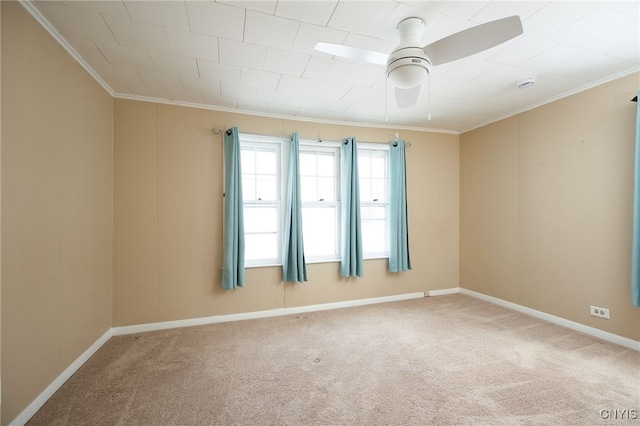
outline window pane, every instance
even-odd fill
[[[277,191],[278,185],[277,186],[276,176],[268,175],[258,175],[256,179],[257,194],[257,199],[261,200],[274,201],[278,199]]]
[[[300,166],[300,170],[301,176],[304,175],[306,176],[311,175],[316,175],[317,171],[316,166],[316,157],[315,153],[308,153],[300,152],[299,157]]]
[[[385,179],[375,178],[371,180],[371,200],[386,201],[387,196],[386,194],[387,180]]]
[[[364,253],[382,253],[387,251],[386,242],[386,221],[382,220],[364,220],[363,217],[362,226],[362,236]]]
[[[245,234],[263,232],[277,232],[278,226],[278,219],[277,208],[273,206],[262,207],[246,206],[245,204],[244,211],[244,226]]]
[[[266,151],[260,150],[256,152],[256,173],[263,174],[270,174],[274,175],[278,172],[276,172],[278,164],[275,151]]]
[[[334,154],[329,154],[321,153],[323,154],[318,154],[317,158],[318,164],[318,175],[323,176],[335,176],[335,158]]]
[[[246,176],[248,175],[243,174],[242,182],[243,200],[256,200],[256,195],[255,180],[252,175]]]
[[[361,215],[363,222],[364,220],[377,219],[382,220],[386,219],[386,205],[377,206],[363,205],[361,208]]]
[[[363,153],[359,151],[358,154],[358,163],[359,175],[363,177],[369,177],[371,173],[370,155],[366,153]]]
[[[241,149],[241,168],[243,174],[248,173],[255,173],[255,152],[251,149]]]
[[[323,199],[321,200],[328,201],[335,201],[335,181],[333,177],[319,177],[318,180],[318,200]]]
[[[317,256],[332,256],[336,255],[336,242],[337,236],[336,215],[336,211],[334,207],[323,208],[309,207],[302,207],[303,223],[303,234],[305,255],[310,257]]]
[[[359,181],[359,185],[360,197],[361,202],[367,202],[372,201],[371,185],[370,180],[371,179],[360,177]]]
[[[277,234],[245,234],[245,257],[247,260],[270,259],[277,259],[278,255],[278,239]]]
[[[318,201],[317,186],[317,178],[314,176],[301,176],[300,185],[301,183],[301,199],[304,201]]]
[[[378,156],[371,157],[371,173],[372,177],[380,177],[384,178],[386,175],[386,158]]]

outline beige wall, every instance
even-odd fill
[[[2,328],[1,323],[1,296],[2,290],[1,292],[2,287],[1,280],[1,238],[0,240],[0,366],[1,364],[1,332]],[[1,101],[0,104],[0,165],[1,163],[1,126],[2,121],[1,106]],[[0,100],[1,98],[1,68],[2,70],[1,61],[2,54],[0,48]],[[0,198],[0,230],[1,228],[1,196]],[[0,397],[1,395],[1,367],[0,369]],[[1,34],[1,29],[0,32],[0,47],[2,46],[1,39],[2,39]],[[2,14],[1,12],[2,8],[0,6],[0,24],[1,22],[1,18]],[[0,402],[0,420],[1,418],[1,400]],[[1,165],[0,167],[0,177],[1,175]],[[1,186],[1,177],[0,179],[0,188]]]
[[[636,103],[630,102],[640,86],[640,75],[635,74],[461,135],[461,250],[460,254],[462,287],[496,297],[635,340],[640,340],[640,309],[632,307],[630,297],[630,254],[632,227],[633,165],[635,137]],[[611,320],[605,320],[589,316],[589,305],[610,308]]]
[[[308,264],[309,282],[302,284],[282,283],[280,267],[247,269],[246,287],[229,292],[220,288],[222,248],[222,137],[211,132],[212,127],[238,126],[241,132],[274,135],[290,135],[295,130],[303,137],[321,137],[326,140],[335,140],[354,135],[360,141],[385,142],[393,139],[393,130],[341,126],[250,116],[183,107],[124,100],[115,100],[115,166],[114,326],[120,326],[349,300],[424,291],[459,286],[459,218],[459,135],[402,131],[401,136],[413,144],[408,150],[408,175],[410,238],[413,271],[393,275],[386,272],[386,260],[366,260],[363,279],[343,279],[338,276],[339,263]]]
[[[113,100],[18,3],[2,1],[1,5],[2,83],[1,173],[2,223],[1,317],[2,325],[2,424],[8,424],[75,360],[112,326],[112,303],[113,121]]]

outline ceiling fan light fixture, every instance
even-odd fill
[[[388,76],[390,81],[397,87],[404,89],[412,88],[420,84],[428,72],[426,68],[413,65],[404,65],[390,70]]]
[[[394,86],[403,89],[407,89],[412,88],[422,83],[429,72],[429,66],[430,64],[425,57],[405,56],[395,60],[390,60],[387,69],[387,76]]]

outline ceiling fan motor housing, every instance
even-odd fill
[[[420,84],[428,73],[431,62],[428,56],[419,45],[419,39],[424,29],[424,21],[419,18],[412,17],[403,20],[398,25],[398,29],[401,39],[399,44],[389,56],[387,63],[387,76],[392,83],[397,87],[404,89],[412,88]]]
[[[387,75],[390,81],[397,87],[404,89],[412,88],[422,83],[424,77],[428,74],[431,63],[428,57],[421,48],[415,47],[408,47],[394,51],[389,57],[387,64]]]

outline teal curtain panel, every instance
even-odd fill
[[[635,153],[634,201],[633,220],[632,268],[631,287],[632,302],[635,307],[640,307],[640,102],[638,102],[636,116],[636,130]],[[637,94],[640,95],[640,90]]]
[[[357,146],[357,142],[355,137],[344,139],[341,148],[341,221],[342,227],[340,275],[344,277],[355,276],[362,277],[364,269],[360,203]]]
[[[233,127],[224,133],[224,165],[225,169],[224,198],[223,258],[222,288],[231,290],[245,285],[245,272],[244,263],[245,251],[243,209],[242,179],[241,166],[241,154],[238,127]]]
[[[406,145],[404,140],[399,140],[390,143],[389,165],[390,179],[389,178],[390,192],[389,204],[390,212],[390,237],[389,272],[401,272],[411,270],[409,247],[408,216],[407,207],[406,159],[405,153]]]
[[[289,167],[285,219],[284,243],[283,252],[283,280],[291,282],[307,282],[307,275],[304,252],[300,182],[299,147],[299,141],[298,134],[294,132],[291,138],[289,161]]]

